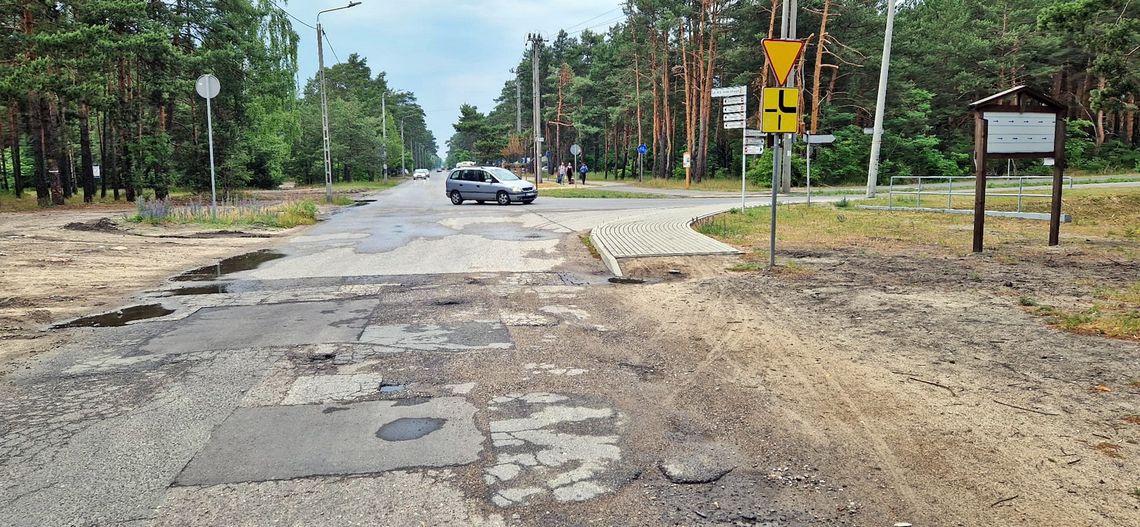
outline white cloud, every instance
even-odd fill
[[[373,71],[386,71],[390,86],[413,91],[426,112],[428,123],[442,150],[453,131],[452,125],[463,102],[474,104],[485,112],[490,110],[504,83],[526,48],[526,35],[535,31],[551,37],[562,27],[588,27],[608,22],[621,15],[621,0],[364,0],[359,6],[322,15],[321,20],[333,48],[343,61],[353,51],[366,58]],[[295,28],[302,37],[298,59],[302,79],[310,77],[316,70],[315,32],[296,23]],[[346,5],[348,0],[295,0],[283,6],[294,15],[306,21],[315,21],[316,11]],[[336,61],[326,49],[326,64]]]

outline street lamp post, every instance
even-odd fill
[[[351,2],[345,6],[318,11],[316,24],[319,68],[319,78],[321,97],[324,162],[326,189],[326,197],[328,201],[332,201],[331,145],[329,131],[329,125],[323,54],[323,32],[319,16],[324,13],[350,8],[360,4],[360,2]]]

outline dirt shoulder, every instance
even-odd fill
[[[623,300],[636,325],[661,328],[675,368],[694,368],[703,387],[716,387],[715,397],[683,403],[719,420],[723,440],[736,440],[757,455],[768,449],[817,468],[859,499],[856,525],[885,525],[901,520],[919,525],[1140,525],[1140,488],[1135,461],[1140,454],[1140,343],[1128,334],[1112,339],[1079,323],[1095,312],[1113,310],[1115,327],[1126,327],[1136,312],[1131,295],[1140,270],[1126,226],[1135,224],[1133,209],[1112,212],[1124,221],[1063,227],[1062,246],[1047,249],[1034,235],[1044,226],[993,221],[992,248],[982,255],[956,253],[955,241],[968,235],[954,218],[934,227],[914,216],[892,215],[895,229],[860,227],[864,213],[849,210],[791,211],[780,211],[790,225],[780,247],[781,266],[774,271],[728,272],[732,269],[757,269],[767,255],[750,254],[744,258],[647,259],[623,264],[629,274],[661,281],[642,286]],[[737,244],[749,248],[767,235],[738,235]]]
[[[230,256],[265,247],[294,232],[247,229],[222,231],[192,226],[152,226],[125,222],[121,219],[134,210],[101,207],[95,210],[74,209],[0,214],[0,334],[0,375],[13,358],[42,351],[60,344],[50,324],[83,315],[113,310],[125,304],[131,296],[141,291],[160,287],[166,279],[181,272]]]

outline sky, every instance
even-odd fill
[[[344,61],[353,52],[365,57],[374,74],[385,70],[390,88],[412,91],[425,111],[428,128],[434,133],[440,148],[439,156],[446,156],[446,141],[452,136],[461,103],[473,104],[485,114],[490,111],[504,84],[527,48],[527,33],[539,32],[549,40],[563,27],[572,34],[584,28],[601,31],[622,19],[621,0],[361,0],[362,4],[352,8],[323,14],[321,21],[334,54]],[[294,28],[301,37],[298,53],[300,84],[317,71],[316,34],[293,19]],[[317,11],[347,5],[348,0],[294,0],[278,4],[295,17],[314,25]],[[325,55],[326,67],[335,64],[337,59],[326,44]]]

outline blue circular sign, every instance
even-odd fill
[[[647,145],[643,144],[640,144],[637,149],[638,153],[642,155],[646,154],[648,150]]]

